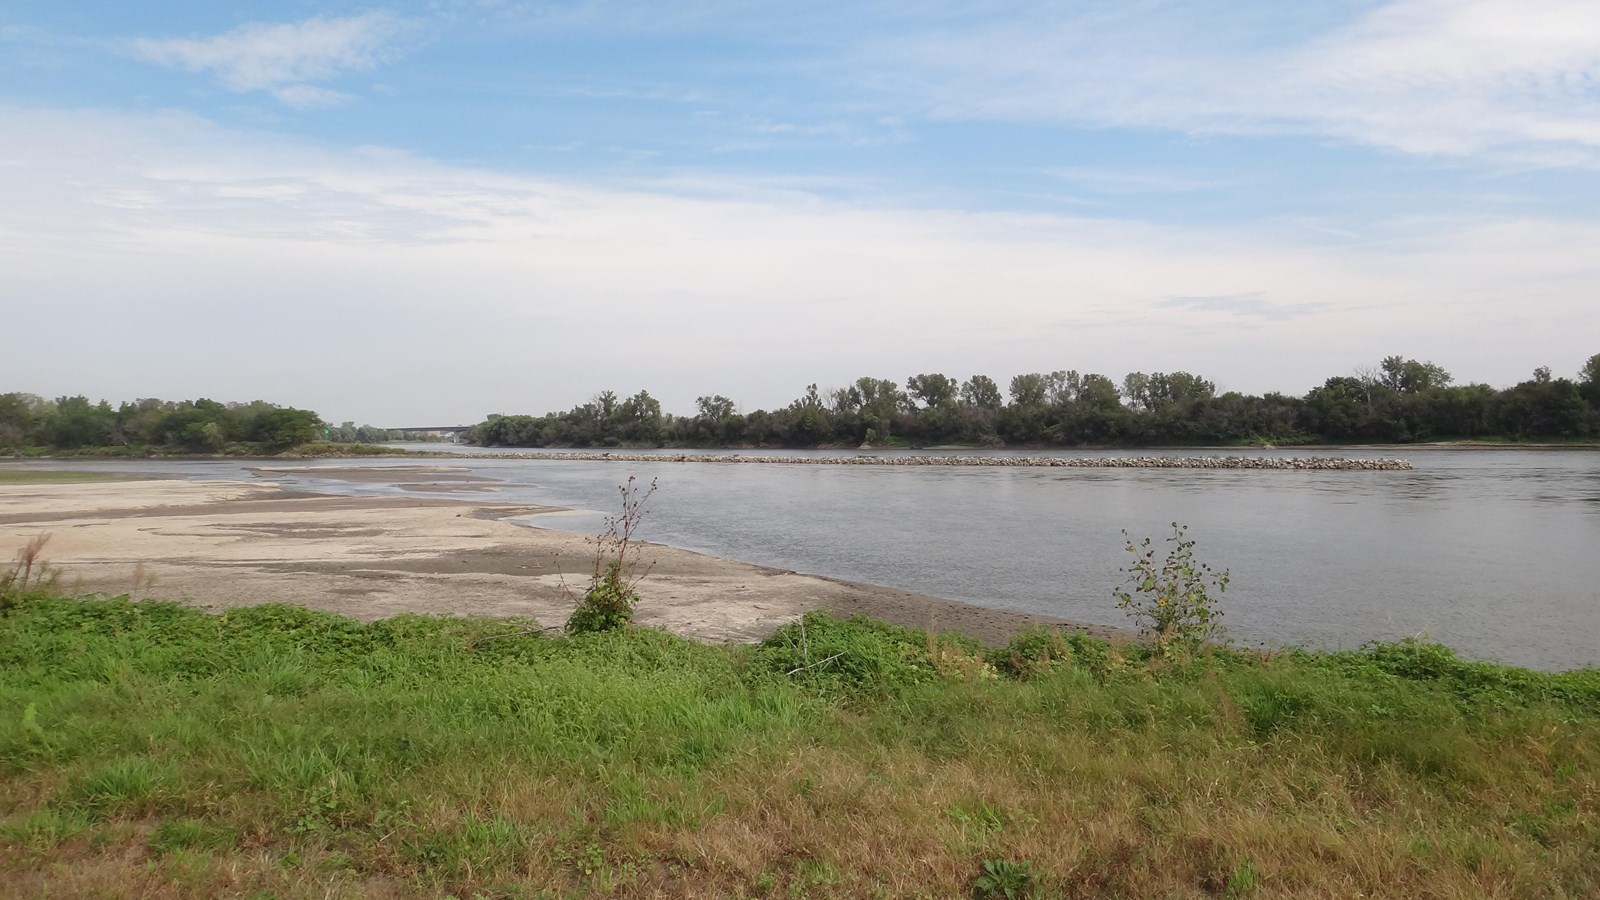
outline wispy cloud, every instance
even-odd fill
[[[1141,193],[1184,193],[1216,189],[1226,185],[1226,181],[1203,178],[1170,172],[1102,167],[1075,166],[1049,170],[1047,174],[1060,180],[1102,193],[1126,194]]]
[[[0,169],[0,296],[23,298],[40,333],[97,324],[69,368],[48,345],[0,358],[0,365],[41,380],[20,389],[123,393],[128,370],[192,384],[195,347],[216,345],[215,390],[245,397],[266,393],[327,410],[365,408],[375,391],[451,411],[464,395],[490,409],[545,409],[570,405],[597,385],[566,376],[595,370],[595,348],[605,348],[614,388],[648,387],[672,409],[687,409],[695,396],[737,381],[742,403],[780,406],[809,381],[842,383],[862,374],[949,370],[1008,373],[1065,368],[1111,373],[1168,366],[1202,373],[1231,389],[1300,391],[1348,367],[1395,351],[1473,367],[1462,376],[1508,384],[1537,362],[1572,367],[1592,353],[1600,312],[1591,301],[1600,282],[1600,227],[1584,222],[1519,218],[1404,221],[1370,229],[1359,246],[1319,244],[1274,227],[1167,226],[1124,220],[1001,213],[849,202],[802,184],[766,185],[707,175],[706,184],[633,180],[622,186],[455,166],[376,147],[338,154],[309,144],[230,131],[194,117],[0,110],[7,155],[23,164]],[[367,358],[349,349],[381,341],[387,356],[409,359],[473,357],[473,367],[328,371],[329,361]],[[484,353],[485,343],[520,336],[539,354]],[[848,307],[816,307],[826,298],[854,298]],[[716,347],[715,353],[684,356],[683,347]]]
[[[344,18],[313,17],[300,22],[284,24],[251,23],[209,38],[136,39],[131,46],[138,57],[164,66],[213,75],[225,88],[238,92],[265,91],[291,107],[303,109],[339,104],[350,98],[345,94],[315,85],[344,74],[370,70],[398,55],[397,44],[412,28],[407,22],[382,11]]]
[[[1600,165],[1600,17],[1592,0],[1388,0],[1347,22],[1298,22],[1314,14],[1297,4],[1257,6],[1247,14],[1222,15],[1214,5],[1157,1],[1134,4],[1086,4],[1064,14],[1055,4],[979,26],[896,37],[865,47],[863,65],[875,68],[878,88],[921,98],[926,113],[934,117],[1073,122],[1101,126],[1154,127],[1199,134],[1306,134],[1339,138],[1419,154],[1500,156],[1553,165]]]
[[[1286,305],[1269,302],[1261,291],[1235,294],[1196,296],[1176,296],[1165,298],[1160,303],[1164,307],[1212,312],[1233,316],[1279,321],[1303,317],[1330,308],[1324,303],[1301,303]]]

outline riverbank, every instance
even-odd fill
[[[1600,686],[1595,670],[1551,675],[1459,660],[1442,647],[1405,642],[1358,653],[1272,655],[1221,652],[1161,660],[1141,645],[1031,635],[996,653],[910,630],[813,616],[755,646],[709,646],[643,627],[567,640],[496,620],[395,618],[367,624],[286,605],[238,608],[217,616],[170,604],[22,597],[0,625],[0,892],[20,896],[228,896],[957,897],[1585,897],[1600,894],[1594,855],[1600,821]]]
[[[425,497],[339,497],[292,491],[265,483],[151,480],[80,483],[0,483],[0,556],[7,560],[35,534],[51,534],[44,556],[62,570],[61,586],[74,591],[190,600],[217,609],[281,601],[367,621],[406,613],[530,617],[548,626],[564,622],[592,568],[593,545],[585,536],[515,524],[563,514],[563,510],[475,502],[470,492],[483,481],[442,466],[338,467],[319,470],[321,476],[383,482],[414,490],[468,492],[460,499]],[[953,630],[993,645],[1034,624],[1057,624],[1109,635],[1116,630],[979,606],[909,592],[720,559],[665,546],[649,545],[643,559],[651,570],[641,589],[640,624],[709,642],[757,640],[810,609],[865,615],[897,624]]]

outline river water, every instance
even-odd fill
[[[457,460],[325,460],[309,466],[446,464],[502,480],[493,493],[447,496],[570,507],[590,513],[539,518],[538,525],[593,532],[603,512],[617,509],[617,485],[630,475],[659,482],[642,532],[650,540],[744,561],[907,589],[937,596],[1109,625],[1126,624],[1111,594],[1131,556],[1124,551],[1121,530],[1160,542],[1175,521],[1187,524],[1199,559],[1231,571],[1232,583],[1221,599],[1225,625],[1238,643],[1350,649],[1370,640],[1423,634],[1469,655],[1550,670],[1600,663],[1600,452],[1394,448],[1337,452],[1350,457],[1401,456],[1416,464],[1412,472],[806,466],[678,463],[665,453],[660,463],[580,462],[509,458],[493,451],[462,448],[474,458]],[[176,473],[193,478],[250,478],[244,462],[96,462],[94,468]],[[299,476],[283,483],[313,490],[362,495],[395,493],[396,487]]]

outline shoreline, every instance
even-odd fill
[[[280,601],[370,621],[402,614],[531,617],[545,627],[564,623],[593,564],[593,538],[538,526],[536,517],[564,511],[453,498],[352,497],[285,489],[270,483],[149,480],[108,482],[0,484],[0,551],[7,559],[40,532],[52,534],[42,558],[62,571],[61,591],[173,600],[218,609]],[[740,562],[647,542],[641,562],[652,568],[641,584],[637,623],[711,643],[756,641],[812,609],[958,633],[990,645],[1002,645],[1021,630],[1039,625],[1082,631],[1102,637],[1134,637],[1129,630],[968,603],[886,587]],[[391,479],[397,486],[425,476],[449,484],[451,472],[349,467],[343,477]],[[507,521],[514,517],[535,517],[534,523]]]
[[[625,446],[606,449],[569,447],[479,447],[492,453],[470,453],[448,448],[479,445],[418,443],[402,447],[391,445],[349,445],[350,453],[289,451],[278,454],[183,453],[154,450],[136,454],[101,452],[64,451],[57,453],[26,454],[18,451],[0,451],[0,463],[57,462],[112,462],[129,460],[222,461],[277,463],[344,460],[367,462],[385,459],[480,459],[486,456],[535,459],[639,458],[644,461],[672,460],[676,454],[688,457],[683,461],[762,461],[777,464],[816,464],[813,457],[790,457],[782,454],[857,451],[862,459],[903,459],[926,453],[1003,453],[1007,451],[1037,453],[1137,453],[1145,455],[1102,458],[1130,461],[1110,464],[1138,468],[1138,461],[1158,459],[1262,459],[1239,454],[1258,452],[1542,451],[1600,452],[1600,442],[1511,442],[1466,440],[1411,443],[1276,444],[1271,446],[1240,445],[1066,446],[1023,444],[990,447],[950,444],[925,447],[877,447],[824,446],[805,448],[746,446],[712,447]],[[1213,452],[1212,457],[1160,457],[1162,452]],[[928,464],[951,465],[949,456],[934,456]],[[382,453],[362,452],[361,447],[385,447]],[[1005,459],[1001,456],[969,457],[982,460]],[[713,459],[742,456],[743,460]],[[1041,457],[1015,457],[1032,461]],[[1042,457],[1072,459],[1076,457]]]

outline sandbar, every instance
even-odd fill
[[[559,510],[451,498],[330,496],[256,482],[143,480],[69,484],[0,484],[0,565],[37,534],[51,535],[43,557],[61,570],[61,590],[182,601],[217,609],[273,602],[291,603],[369,621],[405,613],[531,618],[548,627],[564,622],[593,568],[594,538],[506,521],[534,522]],[[811,609],[845,615],[859,613],[897,624],[941,628],[997,645],[1031,624],[1059,625],[1110,636],[1118,630],[730,560],[648,543],[640,560],[649,570],[641,585],[636,622],[707,642],[757,641]],[[449,471],[375,467],[318,471],[319,476],[400,483],[457,481]]]

